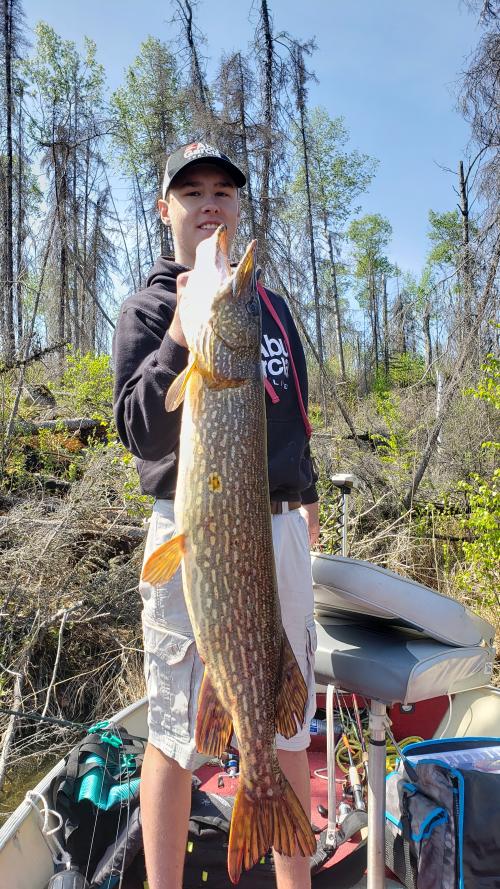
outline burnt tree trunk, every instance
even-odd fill
[[[260,175],[260,193],[259,197],[260,215],[260,229],[264,244],[266,244],[269,226],[270,212],[270,179],[273,137],[273,85],[274,75],[273,52],[273,40],[267,0],[261,0],[261,17],[264,40],[263,74],[264,78],[264,105],[263,109],[264,129],[264,142],[262,164]]]
[[[336,333],[341,378],[344,383],[346,380],[346,375],[343,342],[341,319],[340,303],[338,291],[336,269],[336,265],[333,248],[332,237],[331,232],[328,232],[325,223],[325,234],[327,238],[332,275],[332,291],[334,312]]]
[[[3,298],[4,330],[4,357],[8,360],[12,359],[15,352],[14,301],[13,202],[13,144],[12,131],[13,109],[12,58],[12,0],[3,0],[4,78],[5,100],[5,119],[6,127],[5,138],[6,170],[4,216],[5,247],[4,260],[4,294]]]
[[[18,127],[17,168],[17,227],[16,250],[16,297],[17,319],[17,333],[18,349],[22,349],[23,331],[23,267],[24,219],[23,190],[24,164],[23,145],[23,118],[22,114],[23,88],[21,85],[19,93]]]
[[[383,317],[384,339],[384,367],[386,379],[389,379],[389,341],[388,318],[388,306],[387,283],[386,275],[383,275],[383,287],[382,291],[383,299]]]
[[[248,206],[252,238],[257,238],[257,231],[254,201],[252,189],[251,174],[249,159],[245,101],[245,90],[241,54],[237,53],[237,59],[239,82],[239,109],[242,151],[247,179],[246,190],[248,201]]]
[[[463,290],[463,318],[459,328],[462,340],[469,329],[473,319],[472,305],[473,301],[472,260],[470,246],[470,223],[467,181],[464,172],[464,165],[460,160],[458,173],[459,179],[460,209],[462,225],[462,271],[461,278]]]
[[[431,317],[430,304],[428,300],[426,300],[424,307],[422,326],[424,335],[426,363],[426,371],[430,370],[433,360],[433,354],[431,332],[430,321]]]

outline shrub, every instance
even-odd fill
[[[112,393],[113,381],[110,358],[108,354],[96,355],[90,352],[84,354],[73,351],[70,346],[67,353],[66,368],[61,381],[62,397],[71,406],[72,410],[80,414],[97,419],[109,420],[112,415]]]

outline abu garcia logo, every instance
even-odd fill
[[[203,142],[198,142],[196,143],[192,143],[184,150],[184,157],[187,159],[193,159],[198,156],[209,155],[220,157],[221,155],[220,151],[215,147]]]
[[[268,378],[274,378],[281,377],[287,380],[289,375],[289,356],[283,340],[280,338],[269,337],[266,333],[262,339],[261,348],[262,362],[264,374]]]

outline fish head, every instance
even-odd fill
[[[232,270],[228,258],[227,228],[222,224],[210,238],[203,240],[197,247],[195,264],[179,306],[182,327],[191,354],[201,372],[219,381],[245,379],[261,373],[261,313],[256,284],[255,253],[256,241],[250,243],[237,267]]]

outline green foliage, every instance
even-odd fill
[[[71,405],[72,409],[79,414],[96,419],[109,420],[112,415],[112,399],[113,379],[110,361],[110,356],[106,354],[96,355],[90,352],[83,354],[68,348],[66,359],[66,369],[63,375],[61,383],[64,393],[64,397]]]
[[[470,482],[461,483],[460,488],[468,497],[470,512],[462,521],[462,527],[472,537],[470,541],[464,542],[463,547],[466,564],[459,572],[458,579],[461,586],[466,589],[472,586],[487,605],[494,605],[499,598],[500,566],[500,468],[496,468],[493,472],[491,479],[486,479],[474,473]],[[496,410],[500,410],[500,359],[490,353],[482,367],[482,374],[476,388],[468,391],[474,398],[487,402]],[[500,450],[500,442],[490,441],[482,446]]]
[[[372,438],[378,445],[378,452],[382,462],[393,464],[406,457],[407,445],[407,438],[402,425],[400,414],[394,399],[387,388],[387,383],[380,373],[375,380],[375,398],[378,415],[384,420],[388,430],[387,434],[381,435],[374,434]]]
[[[30,117],[33,136],[43,144],[53,137],[52,129],[56,123],[59,115],[66,120],[68,109],[78,99],[81,118],[85,106],[95,112],[101,106],[104,81],[104,68],[96,61],[96,43],[85,36],[84,41],[84,53],[80,55],[73,41],[62,39],[46,22],[39,22],[35,29],[37,40],[35,57],[25,62],[23,66],[24,76],[35,85],[41,106],[46,106],[48,113],[36,118]]]
[[[390,363],[389,378],[391,386],[396,386],[404,388],[414,385],[421,380],[425,371],[425,361],[422,355],[410,352],[403,353],[391,356]]]
[[[428,265],[449,266],[455,268],[459,265],[463,242],[462,218],[459,209],[441,213],[430,210],[429,215],[430,229],[428,233],[429,238],[433,245],[428,257]],[[469,219],[469,231],[471,238],[477,234],[477,225]]]
[[[138,177],[147,191],[152,187],[159,193],[162,180],[166,153],[178,144],[185,121],[184,105],[178,77],[176,58],[167,45],[155,37],[150,36],[141,44],[138,56],[126,72],[124,85],[113,94],[111,104],[116,126],[114,137],[123,169],[134,177]]]
[[[471,394],[474,398],[482,400],[490,404],[499,411],[500,409],[500,358],[489,352],[481,368],[483,374],[478,383],[476,389],[470,389],[466,390],[466,394]]]
[[[348,235],[352,243],[356,261],[357,275],[361,276],[365,275],[368,266],[374,270],[386,270],[378,267],[381,263],[384,267],[387,260],[383,256],[383,252],[387,246],[392,234],[392,228],[388,220],[379,214],[367,214],[362,217],[353,221],[349,226]]]
[[[462,229],[460,215],[458,209],[442,213],[438,213],[432,210],[429,211],[429,220],[431,227],[428,233],[429,238],[434,245],[429,254],[429,262],[440,265],[455,264],[459,253],[462,240]]]
[[[462,520],[462,527],[474,537],[470,541],[463,542],[463,548],[466,564],[459,572],[457,580],[462,588],[468,590],[474,589],[475,593],[480,596],[485,605],[493,605],[499,601],[500,567],[500,469],[496,469],[490,482],[477,475],[473,476],[472,483],[462,483],[460,488],[468,494],[470,514]]]
[[[393,384],[380,368],[373,383],[373,395],[378,416],[382,419],[385,430],[378,433],[372,433],[371,439],[377,447],[377,453],[382,463],[390,467],[391,483],[399,480],[404,483],[414,464],[415,454],[412,438],[415,434],[416,429],[409,429],[400,405],[400,400],[396,389],[392,389]]]
[[[113,455],[111,459],[111,465],[119,465],[125,468],[126,476],[122,488],[123,501],[129,515],[136,517],[146,518],[150,516],[153,500],[151,496],[142,494],[139,485],[139,480],[135,465],[135,460],[132,454],[124,448],[118,440],[115,434],[112,432],[109,439],[109,444],[112,448]]]
[[[331,118],[325,108],[317,107],[310,112],[306,126],[306,133],[309,155],[309,171],[313,211],[322,221],[325,226],[333,222],[336,227],[344,222],[352,210],[353,203],[360,194],[367,189],[375,173],[377,161],[356,150],[347,151],[346,146],[350,137],[342,117]],[[298,134],[294,140],[296,159],[298,171],[291,191],[300,198],[298,208],[302,213],[305,188],[305,173],[301,138]]]
[[[374,298],[375,280],[381,275],[387,275],[392,273],[393,269],[384,252],[390,240],[392,233],[392,228],[388,220],[379,214],[368,214],[351,222],[347,233],[352,246],[354,259],[354,276],[360,284],[356,296],[361,306],[365,307],[371,304]]]
[[[308,415],[310,422],[314,429],[321,429],[323,426],[323,419],[322,414],[321,407],[319,403],[310,403],[308,407]]]

